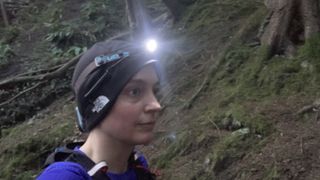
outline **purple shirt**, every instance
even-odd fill
[[[56,179],[63,180],[90,180],[92,179],[87,173],[85,169],[79,164],[72,162],[55,162],[46,168],[37,178],[37,180],[58,180]],[[130,168],[125,172],[120,174],[108,172],[107,175],[111,180],[136,180],[137,178],[134,169]],[[142,154],[138,153],[139,159],[142,163],[145,168],[149,167],[145,158]],[[75,150],[84,154],[83,152],[79,150],[79,147],[75,148]]]

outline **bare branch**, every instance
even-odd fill
[[[23,74],[18,74],[17,76],[10,78],[4,80],[0,82],[0,88],[4,88],[9,85],[11,85],[17,83],[36,82],[38,81],[49,80],[62,76],[69,68],[77,63],[79,59],[83,54],[84,53],[82,53],[77,56],[73,58],[69,61],[66,63],[62,65],[59,65],[55,67],[48,69],[48,71],[42,70],[32,72]],[[119,33],[119,34],[108,39],[105,41],[110,41],[116,39],[129,35],[130,33],[128,30],[127,32]],[[42,74],[31,76],[26,76],[33,73],[39,73],[43,71],[46,72],[53,70],[53,69],[57,67],[59,68],[53,71],[53,72]]]
[[[77,62],[83,53],[80,54],[72,59],[61,67],[55,71],[50,73],[43,74],[32,76],[19,76],[19,75],[9,79],[4,80],[0,82],[0,88],[3,88],[8,85],[16,83],[21,83],[41,81],[45,80],[49,80],[60,76],[64,74],[68,69],[70,67],[77,63]]]
[[[54,71],[63,66],[63,64],[59,64],[61,65],[58,65],[48,69],[42,69],[34,71],[24,73],[16,75],[19,76],[26,76],[38,74],[50,72]]]
[[[44,82],[39,82],[41,83],[38,83],[35,85],[19,93],[13,97],[6,101],[0,104],[0,108],[1,107],[10,103],[14,100],[21,96],[22,95],[36,88],[42,84],[44,84]]]

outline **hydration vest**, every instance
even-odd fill
[[[110,180],[110,179],[107,175],[108,166],[107,165],[104,161],[97,163],[94,162],[84,154],[80,152],[74,151],[74,147],[80,146],[85,142],[78,142],[76,143],[70,143],[63,147],[56,148],[55,152],[51,153],[46,160],[44,167],[45,168],[49,166],[51,164],[55,162],[63,162],[61,161],[69,162],[73,162],[81,165],[91,177],[94,180]],[[156,175],[150,171],[150,170],[143,166],[143,164],[137,157],[135,152],[133,152],[130,156],[129,161],[128,159],[129,165],[129,167],[133,169],[136,174],[137,178],[137,180],[154,180],[156,179]]]

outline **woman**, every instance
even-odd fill
[[[155,95],[158,88],[160,79],[158,67],[158,61],[153,58],[151,54],[145,51],[142,47],[123,41],[113,41],[97,43],[84,54],[80,59],[73,74],[72,85],[75,94],[77,105],[78,125],[83,132],[89,132],[88,137],[84,144],[75,147],[71,150],[62,150],[57,152],[52,155],[50,164],[37,179],[153,179],[156,177],[146,168],[148,168],[145,158],[134,150],[135,145],[148,144],[152,139],[157,113],[162,109]]]

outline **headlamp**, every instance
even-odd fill
[[[146,50],[152,53],[153,52],[157,50],[158,46],[157,41],[154,39],[149,39],[145,41],[145,46]]]

